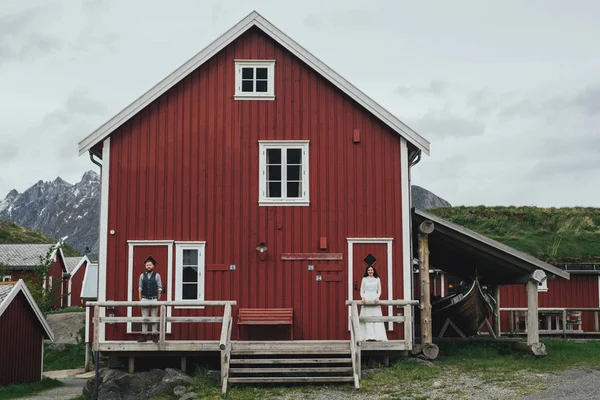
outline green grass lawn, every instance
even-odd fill
[[[411,359],[401,359],[387,368],[378,368],[373,372],[362,378],[359,394],[367,396],[371,395],[386,396],[391,399],[421,399],[468,398],[469,394],[459,383],[458,387],[452,383],[465,381],[473,386],[468,390],[484,390],[491,385],[501,390],[505,389],[517,395],[523,395],[544,389],[548,383],[548,379],[544,379],[552,374],[572,368],[600,368],[600,342],[578,343],[558,340],[545,342],[549,356],[542,358],[537,358],[515,350],[510,343],[441,343],[439,358],[430,366],[418,363]],[[227,399],[244,400],[256,400],[279,396],[293,398],[310,398],[320,394],[326,396],[326,391],[333,390],[336,394],[350,397],[356,393],[351,384],[331,385],[265,386],[245,386],[233,384],[229,386]],[[220,384],[199,370],[194,387],[200,398],[213,399],[222,399]],[[521,379],[528,374],[534,374],[541,379]],[[430,388],[438,386],[437,394],[431,394]]]
[[[431,209],[427,211],[460,225],[545,261],[552,263],[589,263],[600,262],[600,208],[581,207],[569,208],[506,207],[505,207],[459,207]]]
[[[19,384],[3,386],[0,386],[0,400],[15,399],[24,397],[47,390],[64,385],[59,381],[52,379],[43,379],[42,381],[31,383]]]
[[[50,371],[70,369],[83,368],[85,361],[85,344],[67,344],[64,349],[60,350],[49,346],[45,346],[44,351],[44,371]]]

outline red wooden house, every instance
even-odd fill
[[[55,299],[53,305],[56,309],[67,305],[65,299],[66,298],[68,285],[68,273],[65,262],[65,258],[61,249],[55,244],[0,244],[0,263],[6,267],[6,275],[2,277],[4,281],[16,281],[22,278],[24,275],[33,273],[34,269],[49,257],[51,264],[48,273],[44,282],[44,287],[55,287]]]
[[[53,340],[53,333],[22,279],[17,282],[0,282],[0,386],[12,384],[38,381],[42,379],[43,365],[43,346],[46,339]]]
[[[349,339],[346,300],[359,298],[359,287],[366,265],[375,265],[383,281],[383,299],[411,299],[410,165],[422,152],[429,153],[427,141],[258,14],[251,14],[78,144],[81,155],[88,152],[102,163],[102,178],[99,273],[99,300],[137,300],[137,279],[149,254],[158,261],[157,270],[162,276],[166,300],[235,300],[239,308],[293,308],[293,336],[295,340],[322,340]],[[178,340],[219,339],[219,326],[169,324],[168,336]],[[100,340],[131,340],[139,327],[132,323],[100,326]],[[287,329],[233,329],[233,339],[290,338]],[[411,329],[395,323],[388,325],[388,338],[412,342]],[[207,315],[212,310],[181,306],[168,308],[168,316]],[[106,312],[119,318],[133,311],[117,308]]]
[[[84,301],[81,299],[81,295],[83,287],[84,278],[86,274],[87,267],[90,262],[87,256],[65,257],[65,263],[67,271],[67,275],[64,282],[65,282],[66,287],[64,291],[67,295],[65,300],[63,300],[63,304],[68,307],[75,306],[80,306],[84,305]]]

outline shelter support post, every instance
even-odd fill
[[[500,287],[497,285],[492,285],[492,295],[494,298],[496,305],[492,317],[492,324],[493,330],[497,338],[501,337],[500,314]]]
[[[428,235],[434,231],[435,227],[433,222],[426,220],[419,225],[418,247],[419,255],[419,270],[420,292],[420,307],[421,341],[419,350],[429,359],[435,359],[439,353],[439,349],[436,345],[432,343],[432,323],[430,291],[429,268],[429,239]]]
[[[542,356],[546,355],[546,350],[544,344],[540,343],[539,336],[538,311],[538,284],[545,279],[545,272],[538,270],[531,274],[532,279],[529,279],[526,284],[528,308],[527,317],[527,345],[532,353],[537,356]],[[539,274],[538,271],[544,275]]]

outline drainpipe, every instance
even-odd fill
[[[413,236],[412,215],[412,201],[411,172],[411,168],[420,162],[421,158],[421,150],[417,150],[410,154],[409,153],[408,168],[409,208],[410,217],[409,221],[410,243],[410,272],[411,280],[410,278],[411,291],[414,295],[414,281],[413,264],[414,266],[413,247],[414,248],[412,234]],[[416,343],[416,335],[414,334],[412,335],[413,349]],[[415,320],[413,317],[412,326],[412,332],[415,333]]]
[[[89,151],[90,159],[93,163],[97,165],[100,169],[102,172],[102,164],[96,160],[95,161],[94,156],[100,159],[99,154]]]

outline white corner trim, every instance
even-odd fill
[[[71,307],[72,303],[71,295],[72,291],[72,284],[73,276],[70,276],[68,280],[68,287],[67,292],[68,290],[67,305],[69,307]]]
[[[429,141],[417,133],[397,118],[294,41],[256,12],[252,12],[246,17],[218,38],[124,109],[89,135],[79,143],[79,154],[81,155],[108,136],[121,125],[171,88],[237,38],[253,26],[258,27],[285,48],[366,109],[373,114],[397,133],[406,138],[415,146],[429,155]]]
[[[353,277],[353,245],[357,243],[366,244],[372,243],[373,244],[387,244],[387,256],[388,260],[387,271],[388,278],[387,287],[387,295],[389,300],[393,300],[393,251],[392,246],[393,242],[393,238],[347,238],[348,244],[348,300],[353,300],[353,289],[352,285]],[[393,306],[388,306],[388,315],[393,315]],[[388,322],[388,329],[393,331],[393,322]]]
[[[0,317],[4,313],[18,293],[22,292],[33,310],[36,316],[50,340],[54,342],[54,335],[51,329],[44,316],[23,280],[24,279],[20,279],[13,287],[6,298],[0,304]]]
[[[104,140],[102,152],[101,185],[100,214],[100,229],[99,246],[97,294],[99,301],[106,301],[107,256],[108,222],[109,203],[110,161],[110,136]],[[105,324],[100,324],[99,331],[99,336],[98,341],[105,342]],[[104,317],[106,309],[100,306],[100,317]]]

